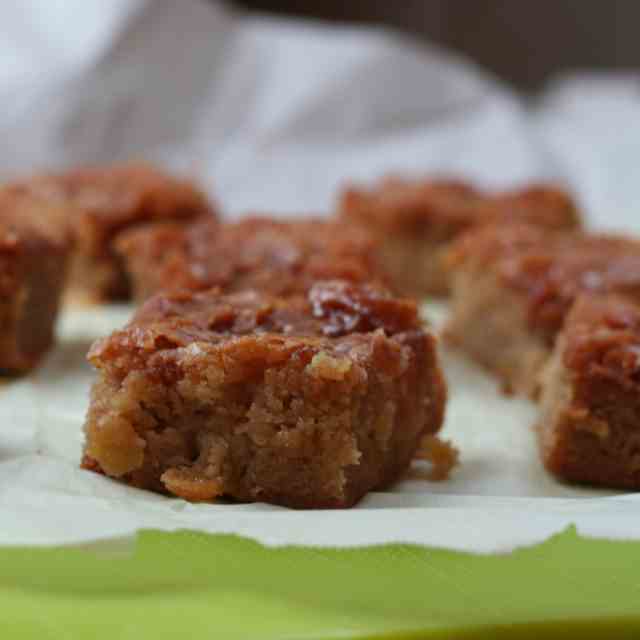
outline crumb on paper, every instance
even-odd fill
[[[415,478],[424,479],[431,481],[439,481],[446,480],[449,476],[452,470],[459,463],[459,451],[450,441],[444,440],[434,435],[429,434],[423,438],[414,459],[432,463],[429,469],[411,469],[411,476]]]

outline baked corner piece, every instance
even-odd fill
[[[442,179],[411,180],[388,176],[370,188],[348,187],[341,193],[338,210],[340,218],[363,224],[381,240],[380,259],[394,286],[401,294],[417,297],[428,295],[446,295],[449,291],[449,278],[443,258],[449,243],[463,232],[476,225],[499,221],[524,221],[552,230],[577,228],[581,223],[576,205],[566,192],[552,185],[536,184],[517,190],[495,193],[483,192],[462,181]]]
[[[155,293],[177,289],[200,290],[217,287],[227,293],[251,288],[279,296],[305,294],[317,280],[344,279],[354,282],[383,281],[384,277],[377,265],[374,240],[366,230],[359,226],[318,219],[279,220],[263,217],[250,217],[238,222],[218,224],[209,220],[188,226],[169,224],[147,225],[122,234],[115,246],[132,281],[135,300],[143,301]]]
[[[542,414],[538,427],[541,454],[546,468],[563,480],[622,489],[640,489],[640,308],[629,300],[613,296],[584,296],[578,299],[568,316],[563,330],[559,336],[553,355],[543,375]]]
[[[339,508],[352,506],[370,490],[387,486],[407,470],[423,436],[436,433],[442,425],[446,391],[433,337],[422,329],[413,302],[391,298],[384,290],[337,281],[317,284],[306,297],[283,299],[248,291],[224,296],[215,291],[161,295],[149,299],[125,328],[94,344],[88,358],[99,371],[87,417],[83,467],[120,479],[134,486],[171,494],[193,501],[207,501],[223,495],[244,502],[262,501],[298,508]]]
[[[71,240],[59,227],[49,224],[49,214],[55,214],[54,207],[26,198],[15,198],[0,193],[0,327],[0,374],[8,375],[24,373],[35,367],[54,342],[55,326],[65,279]]]
[[[640,242],[619,236],[576,233],[551,234],[535,226],[523,224],[485,226],[471,231],[455,243],[449,256],[449,265],[452,271],[452,298],[451,313],[446,331],[447,339],[500,378],[506,390],[536,396],[539,388],[539,373],[548,358],[568,312],[578,295],[587,292],[616,292],[640,298]]]
[[[205,215],[213,215],[213,210],[204,193],[191,182],[168,174],[149,164],[135,163],[102,167],[77,169],[62,174],[37,176],[31,179],[6,185],[5,189],[41,198],[55,206],[66,208],[66,213],[61,217],[60,224],[66,224],[76,240],[69,282],[69,298],[74,301],[94,303],[128,299],[130,292],[130,283],[113,246],[116,239],[123,231],[144,223],[166,221],[184,224]]]

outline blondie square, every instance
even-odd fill
[[[202,290],[217,286],[227,293],[250,288],[280,296],[304,293],[318,280],[343,279],[358,282],[385,279],[376,261],[374,240],[366,230],[357,226],[318,219],[302,220],[277,220],[268,218],[250,217],[239,222],[219,224],[212,222],[197,223],[189,227],[169,224],[148,225],[123,234],[115,244],[132,282],[135,300],[143,301],[156,292],[181,289]]]
[[[7,185],[6,190],[38,197],[58,207],[67,207],[61,224],[66,224],[75,237],[75,247],[69,283],[71,299],[87,302],[97,302],[126,299],[129,295],[130,284],[119,258],[113,250],[114,241],[122,231],[150,221],[172,221],[185,223],[213,212],[204,194],[191,182],[171,176],[150,165],[144,164],[126,164],[106,167],[80,169],[57,175],[46,175]]]
[[[50,216],[56,215],[55,206],[44,204],[40,201],[22,197],[16,198],[0,193],[0,327],[0,371],[3,375],[23,373],[35,367],[54,342],[55,325],[66,275],[71,240],[58,226],[50,224]]]
[[[551,234],[537,227],[524,224],[486,226],[473,230],[455,243],[450,255],[450,266],[452,270],[452,309],[446,333],[449,339],[498,376],[507,389],[536,396],[539,382],[538,374],[548,357],[569,310],[578,295],[587,292],[619,292],[640,299],[640,241],[611,235],[572,233]]]
[[[465,231],[476,225],[499,221],[526,221],[551,230],[575,228],[580,222],[576,206],[569,195],[560,189],[549,185],[531,185],[522,189],[496,193],[483,192],[462,181],[441,179],[412,180],[390,177],[380,181],[371,188],[349,187],[342,192],[338,206],[340,219],[362,223],[380,239],[380,261],[389,274],[394,287],[403,294],[418,297],[429,295],[447,295],[450,284],[443,257],[450,242]]]
[[[541,402],[542,414],[538,427],[541,453],[545,466],[558,477],[566,481],[626,489],[640,489],[640,309],[635,303],[621,297],[584,295],[578,299],[568,315],[564,327],[557,340],[553,355],[544,371]]]
[[[125,328],[94,344],[88,357],[99,372],[88,412],[83,466],[135,486],[203,502],[223,495],[242,502],[264,501],[297,508],[336,508],[353,506],[366,492],[392,484],[409,466],[423,438],[440,430],[447,393],[433,337],[422,328],[413,302],[392,298],[385,290],[336,280],[317,284],[304,296],[284,299],[252,291],[223,295],[215,290],[158,295],[148,300]]]

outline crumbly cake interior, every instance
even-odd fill
[[[445,335],[447,342],[463,351],[499,378],[505,393],[513,392],[536,397],[539,385],[538,375],[551,352],[546,341],[530,330],[524,301],[518,293],[502,287],[499,279],[490,269],[479,273],[472,269],[460,269],[453,276],[451,309]]]
[[[566,413],[572,402],[572,395],[571,380],[569,372],[563,365],[563,358],[565,339],[561,334],[558,339],[556,347],[541,373],[540,417],[536,427],[541,456],[545,466],[554,466],[551,461],[555,452],[560,444],[561,436],[563,430],[562,426],[568,417]]]
[[[382,269],[387,273],[396,290],[403,294],[419,299],[427,292],[431,295],[438,296],[444,296],[448,294],[450,286],[449,275],[444,263],[445,249],[441,239],[428,240],[409,234],[399,234],[388,238],[381,245],[379,252]]]
[[[226,496],[242,501],[266,501],[293,507],[344,507],[352,505],[370,489],[386,486],[407,469],[424,434],[437,432],[442,423],[446,390],[436,355],[434,339],[420,328],[415,305],[394,299],[371,288],[333,282],[317,284],[306,298],[283,300],[250,292],[221,296],[214,292],[155,297],[146,303],[129,326],[94,345],[89,358],[100,371],[100,381],[94,386],[86,427],[87,438],[83,465],[139,486],[197,501]]]

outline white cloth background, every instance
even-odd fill
[[[193,0],[16,0],[3,3],[0,39],[0,177],[8,177],[40,169],[145,157],[198,175],[231,215],[254,211],[286,215],[329,211],[339,185],[347,179],[370,180],[390,171],[459,173],[488,186],[506,186],[541,177],[558,179],[574,189],[594,226],[640,231],[640,83],[637,75],[584,74],[556,79],[542,96],[525,104],[506,87],[468,61],[433,47],[418,45],[387,32],[322,26],[234,14],[227,7]],[[463,464],[449,482],[436,484],[408,480],[393,492],[370,495],[360,508],[347,513],[295,513],[264,506],[191,505],[132,490],[76,468],[86,393],[92,375],[81,359],[88,340],[123,322],[115,311],[65,317],[62,343],[36,377],[0,390],[0,543],[76,542],[131,534],[138,526],[191,527],[248,534],[269,543],[357,544],[401,540],[480,550],[504,549],[537,540],[574,522],[587,534],[640,538],[640,503],[632,496],[614,497],[559,485],[541,470],[529,428],[536,412],[525,401],[501,399],[487,379],[448,355],[446,364],[453,394],[445,433],[461,446]]]
[[[636,223],[637,185],[640,179],[640,75],[617,76],[589,74],[557,79],[530,110],[508,89],[470,62],[433,47],[419,45],[383,31],[320,26],[234,14],[225,7],[197,0],[9,0],[3,4],[0,40],[0,170],[6,176],[38,168],[117,160],[141,155],[201,174],[232,214],[252,210],[291,213],[327,210],[332,204],[336,187],[347,178],[370,180],[389,170],[415,172],[442,171],[461,172],[488,185],[504,185],[541,176],[556,177],[574,187],[597,224],[627,225]]]

